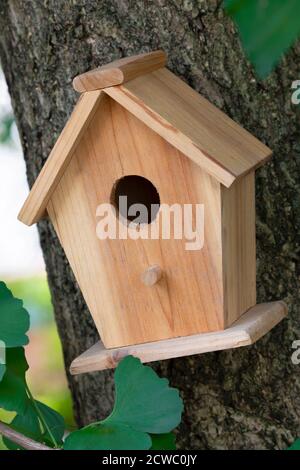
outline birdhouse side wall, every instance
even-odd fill
[[[224,297],[224,317],[225,327],[229,326],[240,317],[243,313],[256,304],[256,241],[255,218],[255,173],[253,171],[238,180],[229,188],[222,187],[222,254]]]

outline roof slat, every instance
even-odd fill
[[[101,90],[88,92],[81,95],[67,123],[59,137],[32,188],[17,218],[27,225],[31,225],[37,222],[45,216],[47,204],[55,188],[69,163],[77,144],[91,120],[102,98],[105,96]]]
[[[163,67],[166,65],[166,55],[162,50],[158,50],[152,52],[124,58],[115,61],[95,69],[89,71],[75,77],[73,81],[73,86],[76,91],[82,92],[100,89],[121,84],[133,79],[139,76],[144,75]]]
[[[107,88],[102,91],[106,93],[192,160],[224,185],[228,187],[239,177],[258,167],[271,157],[272,151],[247,131],[167,69],[163,68],[145,76],[137,78],[120,86]]]

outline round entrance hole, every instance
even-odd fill
[[[127,175],[118,180],[114,186],[111,195],[111,202],[115,207],[120,216],[129,222],[134,222],[138,224],[151,223],[155,218],[159,210],[160,204],[160,199],[158,191],[152,183],[147,179],[141,176],[135,175]]]

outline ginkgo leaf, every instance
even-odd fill
[[[28,400],[26,407],[23,414],[17,414],[10,424],[10,427],[15,430],[36,441],[40,441],[41,433],[40,424],[36,413],[33,407],[31,402]],[[4,437],[3,441],[5,445],[9,450],[13,450],[22,449],[20,445],[16,444],[8,439]]]
[[[292,444],[293,445],[289,447],[288,450],[298,450],[299,452],[300,448],[300,439],[298,439]]]
[[[108,423],[116,422],[126,424],[130,426],[136,430],[151,433],[167,433],[171,431],[180,423],[183,406],[178,390],[170,387],[167,379],[161,378],[149,367],[142,364],[140,360],[131,356],[127,356],[119,364],[115,372],[115,378],[116,398],[114,408],[112,414],[104,421]]]
[[[10,424],[11,428],[38,442],[45,443],[48,445],[53,447],[53,443],[47,432],[45,431],[32,401],[28,401],[26,408],[23,414],[17,414]],[[61,445],[65,427],[64,418],[59,413],[45,405],[37,401],[35,401],[43,418],[47,424],[58,445]],[[7,448],[11,450],[22,449],[21,446],[14,443],[7,438],[3,438],[3,441]]]
[[[25,375],[28,365],[25,356],[24,348],[20,347],[16,348],[10,348],[6,350],[6,369],[2,380],[0,383],[0,408],[3,408],[8,411],[15,411],[20,414],[23,414],[27,409],[29,399],[26,392],[26,386]]]
[[[153,444],[158,447],[173,445],[172,437],[164,435],[171,431],[179,424],[183,407],[182,401],[177,390],[170,388],[167,379],[162,379],[149,367],[143,365],[139,359],[129,356],[119,362],[115,372],[115,380],[116,398],[113,411],[109,417],[102,421],[88,426],[72,433],[65,439],[64,449],[69,450],[73,449],[82,450],[137,450],[150,449]],[[161,434],[165,436],[150,436],[149,433]]]
[[[51,432],[57,444],[61,445],[65,429],[65,422],[63,416],[55,410],[40,402],[36,400],[35,404],[36,403],[39,409]],[[47,431],[42,434],[43,436],[41,442],[45,442],[49,445],[52,445],[52,440]]]
[[[28,338],[26,334],[29,328],[30,321],[29,320],[29,314],[23,306],[22,300],[16,299],[12,294],[10,290],[6,287],[5,283],[0,282],[0,340],[4,342],[6,348],[12,348],[22,346],[28,344]]]
[[[151,446],[151,437],[147,434],[133,429],[126,425],[117,423],[103,423],[99,423],[93,424],[72,433],[67,437],[63,446],[65,450],[148,450]]]
[[[270,1],[254,0],[225,0],[224,4],[227,11],[232,16],[238,27],[244,49],[260,77],[264,78],[278,62],[286,50],[290,47],[300,34],[299,7],[299,0],[274,0]]]
[[[168,433],[166,434],[151,434],[152,443],[151,450],[176,450],[175,437],[174,433]]]

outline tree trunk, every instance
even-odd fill
[[[72,80],[75,75],[120,57],[161,48],[167,52],[169,68],[274,150],[273,160],[258,171],[256,176],[257,198],[257,235],[258,301],[285,299],[289,306],[289,318],[253,347],[167,361],[154,365],[160,374],[168,377],[172,385],[180,389],[185,405],[184,419],[178,434],[178,446],[187,449],[207,448],[232,449],[285,448],[300,432],[300,390],[299,367],[291,363],[292,341],[300,338],[297,310],[299,303],[300,158],[299,134],[300,130],[299,108],[291,104],[291,82],[300,78],[300,45],[295,46],[274,73],[264,82],[257,81],[241,47],[235,28],[217,0],[48,0],[41,2],[37,0],[0,0],[0,53],[24,150],[29,184],[32,185],[73,108],[77,96],[72,87]],[[44,221],[39,224],[40,239],[44,254],[59,333],[62,341],[66,366],[98,339],[89,313],[50,222]],[[105,416],[110,410],[113,400],[112,372],[103,372],[68,378],[73,397],[78,424],[82,425]]]

